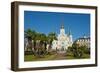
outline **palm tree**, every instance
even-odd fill
[[[56,33],[52,32],[51,31],[48,35],[49,44],[50,42],[51,44],[53,40],[57,40]]]
[[[27,50],[28,48],[31,52],[32,50],[32,46],[33,48],[32,44],[33,44],[32,40],[34,40],[36,35],[36,32],[34,30],[28,29],[24,31],[25,33],[24,32],[25,38],[29,39],[28,40]]]
[[[25,37],[29,39],[27,40],[31,40],[35,38],[36,31],[35,33],[34,29],[33,32],[31,29],[27,29],[25,32]]]

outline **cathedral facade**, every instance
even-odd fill
[[[65,33],[65,30],[63,25],[61,25],[60,32],[60,34],[58,34],[57,39],[58,40],[53,40],[52,45],[52,49],[57,51],[58,52],[65,52],[68,48],[68,47],[72,46],[73,42],[71,32],[70,34],[70,30],[68,34]]]

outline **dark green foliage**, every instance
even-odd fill
[[[68,49],[68,54],[70,54],[74,56],[76,58],[82,58],[84,54],[85,55],[88,54],[89,56],[90,52],[90,49],[85,46],[79,46],[78,44],[74,43],[71,48],[70,46]]]

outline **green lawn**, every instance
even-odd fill
[[[24,57],[24,61],[39,61],[52,60],[56,60],[69,59],[83,59],[90,58],[90,55],[89,54],[85,54],[81,57],[83,58],[76,58],[70,55],[64,55],[64,56],[57,54],[54,54],[50,55],[46,55],[43,57],[37,57],[33,55],[25,55]]]
[[[47,60],[51,60],[55,59],[56,56],[54,55],[47,55],[44,57],[37,57],[33,55],[25,55],[24,60],[27,61],[40,61]]]

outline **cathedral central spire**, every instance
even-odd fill
[[[61,25],[61,29],[64,29],[64,25],[62,23]]]
[[[60,33],[61,35],[65,35],[65,31],[64,26],[65,25],[61,24]]]

